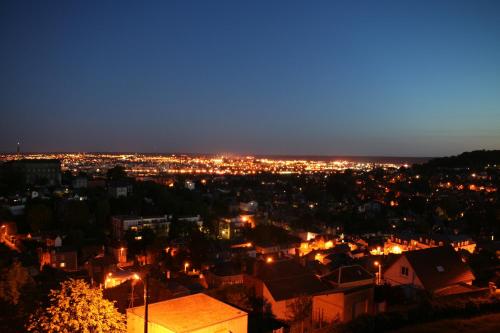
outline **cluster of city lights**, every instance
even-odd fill
[[[348,169],[363,171],[369,171],[375,167],[390,168],[397,168],[402,165],[391,163],[382,163],[360,162],[345,160],[308,159],[261,158],[252,156],[208,156],[152,154],[73,153],[54,153],[46,154],[39,153],[35,154],[8,154],[0,155],[0,161],[6,161],[20,159],[60,159],[63,171],[68,170],[72,172],[84,171],[90,174],[104,174],[106,170],[117,165],[122,165],[130,176],[151,176],[161,174],[199,174],[228,175],[249,175],[261,173],[286,174],[303,174],[336,172]]]

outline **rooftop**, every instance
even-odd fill
[[[455,284],[474,280],[474,276],[467,264],[463,263],[457,253],[449,246],[445,246],[413,251],[409,251],[402,254],[407,258],[425,288],[431,291],[435,291]]]
[[[350,266],[343,266],[336,269],[331,273],[322,279],[332,282],[336,284],[342,284],[355,282],[369,280],[373,280],[373,275],[366,270],[362,267],[358,265],[354,265]]]
[[[277,301],[294,298],[300,295],[313,295],[331,289],[331,287],[324,283],[309,270],[293,260],[284,260],[271,263],[261,264],[256,274],[259,279],[264,282],[275,300]]]
[[[192,295],[150,304],[148,313],[149,321],[162,326],[174,332],[187,332],[214,325],[218,323],[245,316],[247,316],[247,313],[217,300],[205,294],[200,293]],[[129,308],[127,312],[144,318],[144,306]]]

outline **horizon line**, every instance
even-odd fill
[[[304,157],[327,158],[331,157],[344,158],[401,158],[424,159],[430,159],[445,156],[450,156],[452,155],[432,156],[406,155],[390,155],[384,154],[380,155],[370,154],[309,154],[300,154],[294,153],[290,154],[284,153],[243,153],[223,152],[211,153],[203,152],[205,153],[198,152],[194,153],[190,152],[155,152],[133,151],[28,151],[24,152],[8,151],[0,151],[0,154],[10,155],[51,154],[128,154],[135,155],[133,154],[148,155],[174,155],[197,156],[212,156],[235,157],[253,157],[257,158],[262,157]]]

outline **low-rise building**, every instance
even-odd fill
[[[26,184],[39,184],[53,186],[59,185],[61,182],[61,162],[56,159],[23,159],[19,160],[11,161],[3,163],[4,172],[11,172],[18,173],[23,177]]]
[[[469,237],[464,235],[436,234],[393,234],[385,242],[383,249],[371,250],[372,254],[391,253],[398,254],[405,251],[410,251],[430,248],[444,246],[452,246],[456,251],[463,250],[473,253],[476,247],[476,242]]]
[[[204,273],[205,279],[209,287],[213,287],[217,288],[222,286],[244,284],[244,274],[242,265],[238,262],[226,262],[217,265]]]
[[[192,295],[155,303],[149,304],[148,311],[148,332],[153,333],[211,333],[220,332],[247,333],[248,319],[247,313],[215,299],[205,294],[200,293]],[[127,333],[142,333],[144,330],[144,315],[145,307],[141,306],[127,309]]]
[[[40,249],[39,254],[40,270],[42,270],[45,265],[49,266],[63,270],[69,272],[78,270],[77,251],[68,249],[58,248],[52,248],[50,249]]]
[[[237,237],[241,236],[243,229],[256,226],[253,220],[253,216],[249,215],[239,215],[232,218],[221,218],[219,221],[219,238],[224,239],[233,239]]]
[[[196,225],[197,229],[201,231],[203,227],[203,220],[202,220],[200,215],[196,215],[194,216],[187,216],[179,217],[178,216],[177,221],[187,223],[191,223],[195,225]]]
[[[422,235],[415,237],[412,241],[416,248],[420,249],[424,249],[439,246],[444,246],[448,245],[453,247],[456,250],[465,250],[471,253],[475,251],[476,244],[470,237],[463,235],[445,235],[438,234],[436,235]]]
[[[112,226],[113,238],[116,240],[122,240],[127,230],[140,231],[145,228],[148,228],[159,234],[168,235],[172,218],[172,215],[163,215],[161,216],[146,217],[130,216],[116,216],[112,217]]]

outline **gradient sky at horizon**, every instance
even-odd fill
[[[435,1],[57,1],[4,1],[0,6],[0,151],[13,151],[20,139],[23,151],[102,151],[332,155],[438,156],[476,149],[500,149],[500,1]]]

